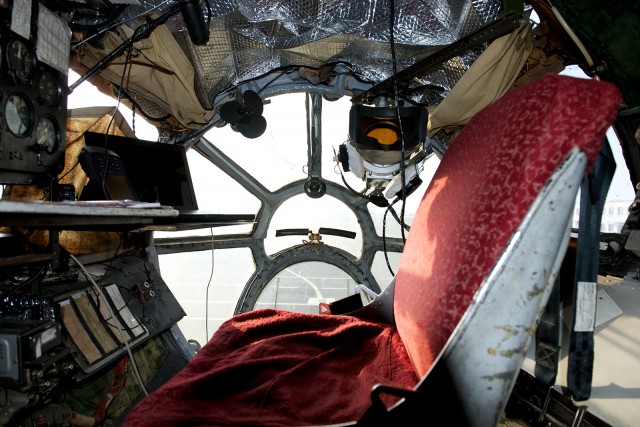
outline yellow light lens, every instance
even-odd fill
[[[380,144],[387,145],[392,145],[397,142],[400,138],[398,133],[395,128],[395,125],[387,122],[388,123],[381,123],[371,126],[367,131],[365,136],[376,139]]]

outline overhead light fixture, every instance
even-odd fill
[[[399,162],[401,157],[403,138],[405,152],[410,151],[427,138],[427,125],[428,113],[426,108],[417,106],[396,108],[388,107],[373,107],[361,105],[353,105],[350,111],[350,120],[349,133],[355,147],[366,161],[379,165],[391,164]]]
[[[395,108],[391,107],[372,107],[357,104],[350,109],[349,140],[340,146],[338,157],[344,171],[348,171],[366,181],[366,193],[389,199],[395,196],[401,189],[403,182],[408,188],[412,182],[419,182],[418,174],[422,171],[422,163],[426,156],[424,148],[427,137],[428,112],[425,107],[416,106]],[[405,179],[400,179],[403,152],[406,172]]]

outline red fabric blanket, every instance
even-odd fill
[[[205,425],[264,426],[319,425],[357,420],[370,405],[370,391],[375,384],[382,383],[410,389],[419,382],[395,327],[346,316],[314,315],[265,309],[235,316],[218,329],[209,343],[202,348],[188,366],[162,387],[141,401],[129,414],[125,422],[126,427],[186,425],[191,426]]]

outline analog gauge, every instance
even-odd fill
[[[53,154],[59,148],[59,127],[56,120],[50,116],[43,116],[37,124],[35,133],[36,137],[37,150],[46,152],[48,154]]]
[[[26,43],[19,39],[14,39],[8,44],[7,51],[7,57],[9,68],[15,79],[16,83],[24,85],[28,83],[35,73],[36,67],[36,60],[35,53],[28,47]]]
[[[55,74],[49,71],[44,71],[41,75],[38,82],[39,97],[39,101],[43,104],[51,108],[56,107],[61,99],[62,89],[58,79]]]
[[[10,131],[17,136],[24,136],[31,130],[33,123],[33,109],[28,99],[26,99],[22,94],[13,94],[9,96],[5,105],[5,120]]]

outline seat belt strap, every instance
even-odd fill
[[[576,266],[573,295],[573,317],[568,358],[567,383],[568,391],[574,400],[583,401],[590,398],[593,366],[595,317],[596,313],[596,290],[599,261],[600,228],[602,215],[607,194],[616,166],[607,138],[603,142],[601,152],[591,173],[584,178],[581,186],[580,205],[580,215],[576,253]]]
[[[547,388],[552,387],[555,383],[557,375],[559,362],[560,338],[561,329],[560,314],[560,274],[554,283],[548,302],[542,315],[536,332],[535,363],[535,377],[541,384]]]

